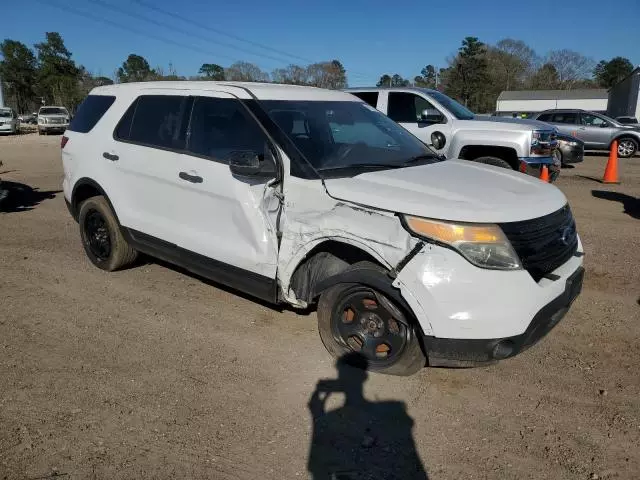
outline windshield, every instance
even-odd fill
[[[475,118],[475,114],[461,104],[446,95],[436,91],[429,91],[429,95],[435,100],[452,113],[457,119],[462,120],[471,120]]]
[[[68,113],[66,109],[58,107],[48,107],[44,108],[41,108],[39,112],[40,115],[68,115]]]
[[[441,159],[414,136],[374,108],[361,102],[341,101],[260,101],[271,118],[293,142],[297,148],[320,175],[324,177],[330,171],[342,171],[351,170],[355,173],[369,169],[397,168],[422,163],[431,163]]]
[[[0,110],[0,117],[5,118],[12,118],[12,114],[10,110]]]

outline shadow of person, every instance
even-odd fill
[[[336,363],[339,378],[319,380],[307,404],[314,424],[308,460],[308,470],[314,480],[380,480],[385,479],[427,480],[428,476],[416,450],[412,434],[413,420],[407,413],[405,402],[397,401],[371,402],[364,398],[363,387],[368,375],[364,369],[367,365],[367,360],[355,352],[343,356]],[[334,410],[326,411],[327,398],[336,393],[344,393],[345,398],[344,405]]]
[[[593,197],[621,203],[626,214],[636,219],[640,219],[640,198],[634,197],[618,192],[602,190],[592,190],[592,195]]]

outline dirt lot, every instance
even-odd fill
[[[336,378],[336,370],[316,332],[315,313],[301,315],[289,310],[279,311],[154,262],[110,275],[93,267],[85,257],[76,225],[67,213],[60,188],[62,175],[58,137],[21,136],[0,138],[1,178],[27,186],[10,204],[10,212],[0,213],[0,478],[162,478],[281,479],[306,478],[312,428],[308,402],[319,380]],[[635,479],[640,478],[640,178],[640,158],[621,161],[622,186],[604,186],[590,178],[602,175],[607,156],[591,156],[575,168],[563,170],[558,185],[570,199],[587,254],[585,289],[568,315],[544,341],[518,357],[490,367],[460,370],[426,369],[409,379],[370,374],[363,387],[369,402],[402,401],[413,422],[413,437],[418,454],[430,479]],[[366,437],[347,447],[375,453],[385,438]],[[336,408],[344,395],[332,396],[328,404]],[[386,450],[380,455],[401,455],[398,451]]]

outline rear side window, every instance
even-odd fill
[[[195,155],[202,156],[218,161],[226,162],[231,152],[238,151],[251,151],[259,153],[264,152],[267,137],[256,122],[246,111],[238,100],[232,99],[197,97],[194,104],[191,118],[188,151]]]
[[[377,93],[379,92],[350,92],[371,106],[375,108],[376,108],[379,94]]]
[[[546,113],[547,114],[542,114],[537,117],[537,120],[545,122],[551,121],[552,114]]]
[[[138,98],[127,111],[116,128],[115,137],[121,140],[160,148],[176,150],[184,150],[186,143],[186,130],[185,113],[191,101],[190,97],[184,96],[154,95],[145,95]]]
[[[87,133],[93,128],[115,101],[115,96],[93,95],[89,95],[82,103],[78,109],[67,130],[83,133]]]
[[[574,112],[563,112],[561,113],[555,113],[552,118],[552,123],[571,124],[578,124],[577,118],[577,114]]]

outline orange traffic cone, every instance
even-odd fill
[[[546,165],[542,165],[539,179],[544,182],[549,183],[549,173],[548,168]]]
[[[604,174],[603,178],[602,183],[609,184],[619,184],[618,169],[618,144],[617,140],[614,140],[611,146],[609,157]]]

